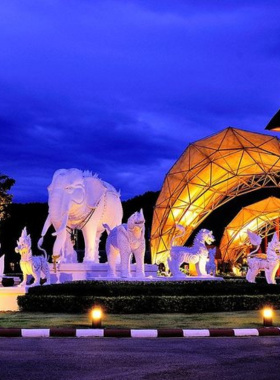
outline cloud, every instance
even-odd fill
[[[147,191],[160,189],[164,176],[189,143],[231,126],[263,132],[265,126],[279,107],[280,82],[278,73],[280,61],[277,49],[279,42],[279,4],[275,1],[238,1],[234,2],[182,1],[173,2],[166,0],[158,2],[128,1],[68,1],[39,2],[34,0],[24,2],[12,0],[0,4],[1,19],[0,30],[1,55],[0,60],[0,126],[1,130],[0,149],[0,171],[15,178],[17,182],[13,190],[16,201],[45,201],[47,187],[55,170],[60,168],[78,167],[99,173],[102,178],[121,189],[124,199]]]

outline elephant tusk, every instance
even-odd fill
[[[65,215],[60,228],[56,231],[53,234],[52,232],[52,236],[57,236],[57,235],[65,230],[67,226],[68,216],[68,214],[65,214]]]

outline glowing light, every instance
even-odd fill
[[[97,307],[95,308],[93,308],[91,312],[92,322],[92,327],[95,328],[100,328],[101,326],[102,319],[103,313],[101,308]]]
[[[272,326],[273,322],[272,324],[273,316],[273,310],[270,308],[265,308],[263,311],[263,325],[267,327]]]

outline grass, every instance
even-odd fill
[[[170,314],[131,314],[123,315],[109,314],[104,316],[102,326],[105,328],[121,328],[144,329],[171,328],[197,329],[210,328],[257,328],[262,326],[262,318],[261,311],[239,311],[239,312],[187,314],[178,313]],[[0,328],[47,328],[56,327],[91,328],[91,323],[89,315],[85,314],[66,314],[54,313],[46,314],[37,312],[32,313],[24,312],[0,312]],[[280,311],[275,309],[273,322],[274,326],[280,326]]]

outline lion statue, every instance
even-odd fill
[[[188,263],[195,264],[198,276],[209,276],[206,271],[206,265],[208,257],[208,250],[205,243],[209,244],[213,243],[215,239],[212,232],[206,229],[201,229],[194,238],[194,242],[192,247],[177,246],[173,246],[174,240],[181,236],[183,236],[185,232],[184,226],[180,225],[176,225],[176,228],[180,229],[182,233],[178,235],[173,238],[171,244],[170,256],[168,260],[169,269],[174,277],[185,277],[185,274],[180,271],[180,267],[184,262]]]
[[[126,278],[131,276],[131,271],[130,266],[132,255],[133,253],[136,261],[136,277],[145,277],[144,268],[145,242],[145,221],[142,208],[140,212],[136,212],[128,218],[127,224],[122,224],[110,230],[109,226],[105,223],[104,226],[108,232],[108,236],[106,242],[106,249],[108,264],[109,264],[108,277],[117,277],[116,272],[116,264],[121,263],[121,277]]]
[[[258,273],[262,270],[264,270],[267,283],[270,284],[276,284],[275,276],[277,271],[279,267],[279,257],[277,253],[280,251],[280,243],[276,233],[274,233],[273,237],[268,245],[267,250],[267,254],[256,254],[261,242],[261,238],[257,239],[258,235],[251,232],[252,231],[247,231],[250,240],[252,244],[257,246],[257,249],[250,253],[247,258],[248,267],[248,271],[246,275],[247,281],[251,283],[255,283],[255,279]]]
[[[50,273],[48,264],[47,260],[47,256],[45,250],[44,253],[45,257],[39,256],[32,256],[31,245],[31,238],[27,233],[26,226],[22,231],[21,235],[17,243],[17,247],[15,248],[15,252],[21,254],[20,265],[21,269],[23,273],[23,281],[18,286],[22,287],[23,286],[27,286],[27,275],[32,275],[34,278],[34,282],[32,285],[28,285],[31,287],[40,285],[40,275],[42,271],[46,279],[45,285],[50,284]]]

